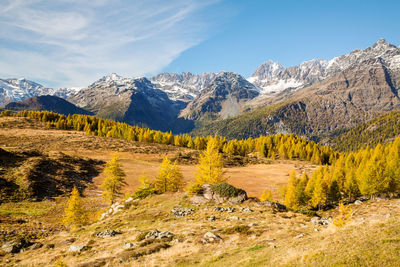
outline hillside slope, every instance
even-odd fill
[[[400,111],[394,111],[385,115],[378,117],[360,125],[328,141],[331,146],[340,151],[355,151],[368,145],[372,147],[380,143],[387,143],[393,141],[396,137],[400,135]]]
[[[69,102],[64,99],[54,96],[47,95],[43,96],[38,96],[26,99],[22,101],[16,102],[12,102],[6,105],[5,109],[13,111],[32,110],[39,111],[43,110],[50,111],[66,115],[72,114],[70,115],[75,114],[92,115],[92,113],[84,109],[78,107]]]

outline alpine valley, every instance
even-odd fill
[[[276,62],[268,61],[258,67],[248,79],[236,73],[227,72],[195,74],[189,73],[162,73],[153,77],[126,78],[113,74],[104,77],[82,89],[52,89],[24,79],[0,79],[0,107],[13,110],[27,109],[56,111],[62,100],[55,99],[64,98],[62,114],[84,113],[153,129],[198,135],[221,135],[230,139],[254,137],[279,133],[292,133],[318,141],[326,142],[368,121],[400,108],[400,47],[387,43],[384,39],[380,39],[373,45],[362,50],[358,49],[330,60],[315,59],[287,68]],[[37,97],[51,94],[53,100]]]

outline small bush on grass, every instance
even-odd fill
[[[255,251],[265,248],[265,246],[263,245],[256,245],[256,246],[249,248],[248,251]]]
[[[219,183],[221,184],[212,185],[212,189],[213,191],[221,196],[230,198],[231,197],[235,197],[245,192],[244,190],[236,188],[233,186],[229,184],[225,183]]]
[[[203,194],[203,190],[202,185],[201,185],[197,183],[190,183],[186,190],[187,193],[189,197],[191,197],[195,195],[201,195]]]
[[[253,231],[251,231],[249,226],[245,225],[238,225],[231,227],[224,230],[223,233],[226,234],[233,234],[238,233],[242,235],[249,235],[253,233]]]

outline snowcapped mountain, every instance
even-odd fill
[[[187,124],[185,120],[176,118],[178,114],[186,105],[184,102],[171,100],[166,93],[159,89],[151,82],[146,78],[126,78],[113,74],[105,76],[92,84],[88,87],[81,90],[75,95],[67,99],[72,103],[91,112],[100,117],[122,121],[132,125],[137,125],[167,131],[171,130],[175,132],[181,131],[187,127],[191,127],[191,123]]]
[[[48,88],[34,82],[21,78],[19,79],[0,79],[0,107],[3,107],[7,104],[11,102],[16,102],[20,101],[36,96],[48,95],[52,95],[57,96],[62,98],[66,98],[76,93],[76,89],[70,89],[66,88],[55,90],[57,89]]]
[[[200,93],[193,101],[189,103],[185,109],[181,112],[180,116],[188,119],[195,120],[226,118],[235,116],[242,112],[246,103],[259,95],[259,89],[244,78],[238,74],[230,72],[220,72],[215,77]]]
[[[373,45],[363,50],[358,49],[344,55],[328,60],[315,59],[303,62],[299,65],[286,68],[277,62],[269,61],[261,65],[257,69],[248,80],[255,85],[261,88],[261,94],[269,94],[282,91],[289,88],[298,89],[323,80],[336,74],[354,65],[356,65],[368,60],[380,58],[384,61],[386,66],[391,69],[400,68],[400,48],[388,43],[383,39],[381,39]]]
[[[182,74],[170,73],[162,73],[149,79],[160,89],[167,93],[171,100],[180,100],[186,102],[192,101],[195,97],[199,95],[202,90],[209,85],[212,80],[216,77],[216,73],[204,73],[199,75],[193,74],[189,72],[183,72]]]

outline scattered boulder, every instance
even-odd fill
[[[244,219],[237,217],[239,216],[232,216],[227,218],[228,222],[230,220],[242,220]]]
[[[208,221],[215,221],[216,219],[216,217],[214,216],[212,216],[208,218]]]
[[[173,238],[174,236],[175,235],[167,231],[163,232],[156,229],[152,231],[151,231],[146,234],[145,239],[156,239]]]
[[[247,194],[244,190],[235,188],[231,185],[224,183],[220,183],[222,184],[212,185],[206,184],[202,185],[202,195],[194,196],[190,198],[190,201],[195,204],[202,204],[206,203],[210,201],[214,201],[217,203],[221,203],[228,202],[233,204],[237,204],[241,203],[247,199]]]
[[[26,248],[27,248],[34,244],[33,243],[25,239],[22,238],[7,242],[4,245],[3,243],[2,250],[6,253],[18,253]]]
[[[267,200],[267,201],[256,203],[257,206],[266,206],[270,207],[275,211],[283,212],[287,211],[287,207],[284,205],[280,203]]]
[[[326,218],[318,217],[314,217],[311,219],[311,223],[314,225],[319,225],[326,226],[332,223],[332,218],[330,217]]]
[[[357,200],[353,203],[358,206],[358,205],[362,205],[362,201],[358,200]]]
[[[85,245],[79,244],[75,245],[72,245],[70,246],[68,251],[71,252],[78,252],[78,253],[89,249],[89,247]]]
[[[121,234],[121,232],[120,231],[110,230],[104,230],[106,231],[102,231],[95,234],[98,237],[111,237],[115,236],[119,234]]]
[[[249,208],[241,208],[241,211],[245,212],[249,212],[250,213],[254,211]]]
[[[125,249],[130,249],[135,247],[138,246],[132,243],[126,242],[125,243],[123,247]]]
[[[298,239],[303,237],[306,235],[303,233],[300,234],[294,237],[296,239]]]
[[[203,238],[201,238],[201,242],[204,243],[213,243],[222,241],[222,238],[219,236],[211,232],[208,232],[204,234]]]
[[[174,208],[171,210],[172,214],[173,214],[178,217],[183,217],[193,214],[194,210],[195,209],[189,208]]]
[[[213,207],[213,211],[224,212],[232,213],[235,212],[235,208],[229,207],[223,207],[215,206],[217,207]]]
[[[210,201],[203,196],[195,195],[193,196],[188,200],[193,204],[199,205],[201,204],[205,204],[209,202]]]
[[[35,249],[38,249],[44,246],[43,245],[43,244],[38,242],[36,243],[35,243],[29,248],[33,250]]]

